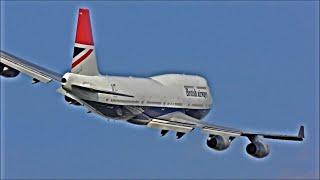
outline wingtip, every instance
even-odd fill
[[[299,138],[304,139],[305,137],[304,130],[304,126],[300,126],[298,136]]]

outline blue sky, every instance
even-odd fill
[[[208,79],[215,99],[212,112],[203,120],[217,124],[250,130],[296,134],[300,124],[305,125],[307,137],[303,143],[265,140],[270,146],[272,154],[263,160],[256,160],[248,156],[244,150],[249,141],[244,138],[236,139],[225,152],[218,152],[208,149],[205,144],[206,136],[198,131],[194,131],[177,141],[172,133],[165,137],[160,137],[160,131],[113,121],[104,121],[101,117],[86,113],[85,108],[69,106],[56,90],[60,85],[53,83],[48,85],[42,84],[31,85],[31,78],[21,75],[15,79],[1,79],[1,119],[2,177],[9,178],[211,178],[279,178],[302,177],[312,178],[319,177],[319,6],[319,2],[205,2],[108,2],[1,2],[1,49],[33,62],[61,73],[67,72],[70,68],[75,31],[75,24],[78,7],[90,7],[99,67],[105,74],[144,76],[173,72],[202,75]]]

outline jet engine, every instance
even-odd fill
[[[213,148],[211,149],[219,150],[219,151],[227,149],[229,146],[231,141],[229,137],[225,137],[220,135],[212,135],[207,139],[207,143],[208,147]]]
[[[269,146],[268,145],[263,143],[260,141],[255,141],[247,145],[246,149],[247,153],[254,157],[259,158],[263,158],[267,156],[270,152]]]
[[[2,63],[0,63],[0,75],[6,77],[10,78],[12,77],[16,77],[20,72],[10,67],[5,65]]]
[[[70,104],[78,106],[81,105],[80,103],[73,99],[67,96],[65,96],[65,101],[69,103]]]

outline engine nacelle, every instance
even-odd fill
[[[247,153],[254,157],[259,158],[263,158],[267,156],[270,152],[269,146],[268,145],[263,143],[260,141],[255,141],[247,145],[246,149]]]
[[[6,77],[10,78],[12,77],[16,77],[20,72],[10,67],[5,65],[2,63],[0,63],[0,75]]]
[[[69,103],[70,104],[78,106],[81,105],[80,103],[73,99],[67,96],[65,96],[65,101]]]
[[[207,138],[207,143],[208,147],[213,148],[211,149],[219,150],[219,151],[227,149],[229,146],[231,141],[229,137],[225,137],[220,135],[212,135],[214,136],[209,136],[208,140]]]

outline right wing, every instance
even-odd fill
[[[151,120],[147,126],[153,128],[157,128],[162,130],[179,132],[182,133],[187,133],[191,131],[196,128],[200,129],[201,131],[210,135],[220,135],[228,137],[235,138],[241,136],[247,137],[250,139],[260,136],[264,138],[272,139],[285,140],[299,141],[303,141],[304,137],[304,126],[301,126],[297,135],[283,135],[279,134],[259,133],[255,133],[242,130],[238,129],[221,126],[204,122],[189,116],[183,113],[179,112],[173,112],[156,118]]]
[[[29,62],[1,50],[1,55],[0,62],[1,67],[0,71],[2,76],[5,76],[4,71],[17,71],[23,73],[32,77],[33,78],[33,82],[35,83],[40,81],[46,83],[50,82],[53,80],[60,82],[62,77],[62,75],[58,73],[52,71]],[[8,69],[8,67],[10,68],[12,69]],[[4,69],[7,68],[6,70]]]

